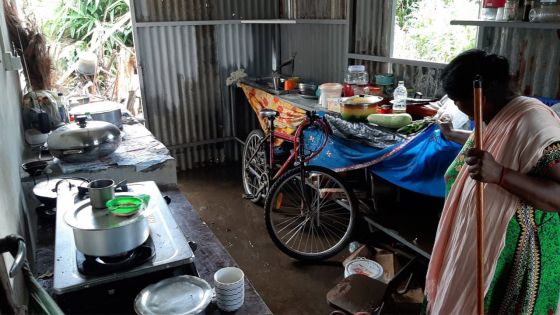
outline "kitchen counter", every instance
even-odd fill
[[[216,237],[182,193],[174,185],[160,186],[162,195],[170,197],[171,201],[169,207],[175,220],[181,229],[186,238],[197,243],[198,247],[195,253],[195,264],[200,276],[213,286],[213,273],[224,266],[237,266],[236,263]],[[38,229],[41,236],[38,240],[36,249],[37,255],[35,273],[37,277],[41,276],[39,282],[52,294],[53,280],[52,276],[54,261],[54,223],[43,222]],[[245,287],[245,300],[243,305],[235,314],[272,314],[260,296],[251,284],[250,280],[246,278]],[[212,302],[206,310],[206,314],[223,314]]]
[[[157,184],[166,185],[177,183],[175,159],[170,154],[168,148],[155,138],[151,132],[135,119],[123,116],[123,135],[121,144],[117,150],[112,154],[94,161],[79,163],[68,163],[55,158],[46,169],[50,171],[49,177],[60,177],[64,176],[81,177],[92,179],[110,178],[116,181],[127,180],[131,182],[154,180]],[[22,182],[36,182],[47,179],[45,175],[31,177],[21,169]],[[28,145],[24,150],[24,162],[37,160],[38,152],[32,151]],[[47,158],[43,154],[43,159]]]
[[[297,107],[306,111],[327,112],[332,112],[319,105],[317,99],[310,99],[304,98],[300,96],[297,90],[293,90],[289,92],[283,91],[276,91],[270,88],[257,83],[255,78],[246,77],[241,79],[240,78],[240,82],[247,85],[263,91],[270,94],[276,95],[279,99],[287,102]],[[282,94],[278,94],[278,92],[282,92]]]

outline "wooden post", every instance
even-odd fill
[[[477,246],[477,268],[476,272],[477,280],[477,314],[484,315],[484,238],[484,228],[483,215],[484,211],[483,207],[484,203],[483,192],[483,182],[477,180],[476,185],[476,228],[477,236],[476,240]],[[483,123],[482,110],[482,81],[478,76],[473,83],[474,91],[475,135],[475,148],[482,149],[482,127]]]

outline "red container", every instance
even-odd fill
[[[500,8],[505,6],[506,0],[484,0],[483,4],[483,8]]]

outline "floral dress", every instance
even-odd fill
[[[491,314],[554,314],[558,305],[560,293],[560,212],[547,212],[536,209],[528,204],[521,202],[514,216],[508,225],[504,247],[498,260],[491,285],[485,297],[485,312]],[[560,162],[560,142],[556,142],[545,149],[542,156],[535,167],[530,173],[534,175],[543,174],[546,169]],[[445,175],[446,187],[446,196],[450,190],[465,162],[465,152],[474,146],[474,142],[471,137],[466,143],[458,156],[448,169]]]

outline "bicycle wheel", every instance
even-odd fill
[[[264,135],[263,130],[252,130],[249,134],[246,140],[243,152],[242,167],[242,177],[244,192],[252,202],[257,203],[265,198],[268,191],[269,185],[266,161],[266,150],[265,145],[260,145]]]
[[[341,181],[336,173],[326,168],[315,166],[307,166],[305,170],[305,180],[301,179],[301,170],[297,168],[291,170],[279,178],[271,188],[265,202],[265,219],[268,232],[275,245],[286,254],[296,259],[309,261],[326,259],[335,255],[343,249],[350,238],[355,222],[357,205],[350,189]]]

